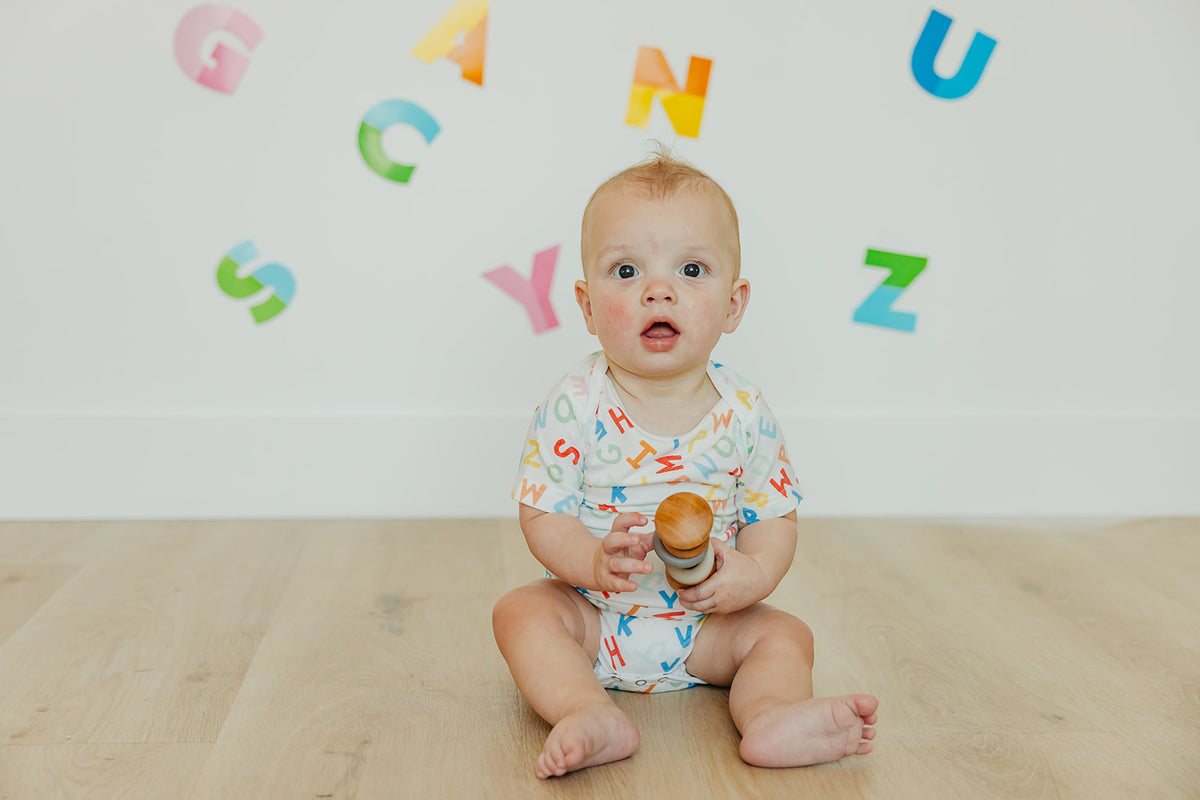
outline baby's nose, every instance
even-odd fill
[[[646,302],[659,301],[673,301],[674,297],[674,293],[670,283],[664,280],[658,279],[649,281],[646,285],[644,293],[644,299]]]

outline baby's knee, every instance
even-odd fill
[[[494,605],[492,613],[493,631],[499,640],[521,621],[528,618],[530,610],[541,605],[538,597],[538,593],[530,584],[510,590],[500,597]]]
[[[579,614],[570,595],[573,590],[564,591],[565,584],[553,579],[543,579],[510,590],[498,599],[493,608],[492,619],[494,633],[498,641],[518,634],[525,629],[539,629],[549,624],[574,628]]]
[[[791,646],[797,647],[804,652],[810,662],[814,661],[814,652],[815,644],[814,635],[810,627],[802,620],[788,613],[774,609],[768,616],[760,640],[782,643]]]

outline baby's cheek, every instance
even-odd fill
[[[627,329],[632,323],[632,316],[624,307],[616,306],[611,306],[598,309],[596,313],[598,324],[604,329],[616,331],[621,331]]]

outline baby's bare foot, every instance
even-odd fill
[[[869,695],[849,695],[835,698],[817,698],[790,705],[777,706],[770,708],[746,724],[740,749],[743,760],[756,766],[773,767],[803,766],[838,760],[848,755],[871,753],[877,718],[878,699]]]
[[[560,720],[552,729],[537,761],[535,773],[538,778],[560,776],[571,771],[628,758],[635,752],[640,742],[640,734],[630,719],[611,703],[574,713]]]

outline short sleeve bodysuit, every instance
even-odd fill
[[[801,498],[778,423],[757,389],[727,367],[709,362],[708,376],[721,396],[707,417],[686,435],[667,437],[644,432],[623,410],[602,351],[583,360],[556,384],[534,414],[513,489],[513,499],[543,511],[576,515],[598,539],[609,534],[616,514],[637,511],[652,519],[659,503],[675,491],[692,491],[707,500],[715,516],[712,535],[735,549],[738,527],[792,512]],[[667,584],[663,562],[652,552],[646,556],[655,568],[650,574],[630,576],[639,585],[636,591],[615,593],[575,588],[599,609],[632,617],[664,617],[680,623],[704,618],[677,605],[675,592]]]

